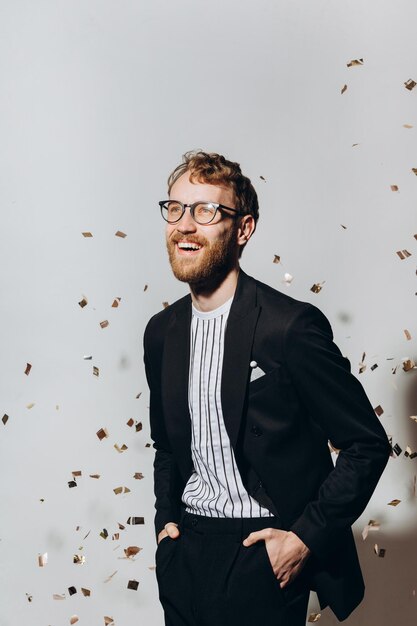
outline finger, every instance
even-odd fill
[[[179,536],[180,532],[177,526],[179,526],[177,524],[172,522],[167,522],[169,523],[165,524],[165,529],[170,537],[172,538],[176,538]]]
[[[268,531],[272,530],[267,528],[257,531],[255,531],[249,534],[243,541],[243,545],[247,547],[259,541],[260,540],[265,540],[270,537],[270,532]]]

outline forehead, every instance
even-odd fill
[[[234,193],[232,188],[221,185],[215,185],[196,181],[190,182],[190,172],[187,171],[179,177],[172,186],[169,197],[173,199],[188,203],[199,200],[204,200],[222,203],[228,205],[228,202],[233,208],[234,197]]]

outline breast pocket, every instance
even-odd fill
[[[281,365],[278,366],[264,375],[249,383],[249,395],[252,396],[268,387],[270,385],[272,385],[278,381],[280,377],[281,371]]]

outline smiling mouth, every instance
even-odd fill
[[[181,253],[193,253],[198,251],[203,247],[199,244],[190,242],[177,242],[177,247]]]

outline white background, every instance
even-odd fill
[[[0,423],[0,626],[65,626],[75,614],[82,625],[102,625],[106,614],[119,626],[142,624],[163,625],[154,568],[152,446],[147,415],[148,396],[142,362],[142,334],[148,317],[187,292],[187,286],[175,281],[168,265],[157,201],[166,197],[166,179],[185,151],[196,148],[219,152],[240,163],[258,191],[262,216],[256,233],[244,253],[241,265],[248,273],[301,300],[313,302],[329,317],[338,344],[363,384],[374,407],[383,406],[381,421],[394,442],[417,451],[417,424],[408,417],[417,414],[416,371],[403,372],[401,358],[417,358],[416,337],[417,178],[410,169],[417,166],[417,88],[407,91],[403,82],[417,77],[416,3],[412,0],[382,1],[280,0],[112,0],[2,0],[0,4],[0,253],[1,257],[0,416],[9,415],[7,424]],[[414,626],[417,617],[416,498],[413,487],[417,461],[392,457],[372,500],[354,528],[367,588],[366,599],[345,623],[350,626]],[[381,523],[380,530],[362,541],[361,530],[371,517]],[[121,558],[130,544],[143,548],[133,562]],[[319,620],[324,626],[338,623],[328,608]],[[129,516],[145,516],[145,525],[125,525]],[[139,433],[125,424],[130,417],[144,425]],[[67,487],[74,471],[83,471],[75,488]],[[100,442],[95,432],[106,426],[110,437]],[[374,543],[387,550],[384,559],[374,555]],[[132,492],[115,496],[113,488],[126,485]],[[289,288],[282,282],[285,271],[295,276]],[[48,564],[39,568],[38,555],[48,552]],[[129,579],[139,580],[138,592],[126,588]],[[309,287],[325,280],[321,293],[315,295]],[[401,261],[395,251],[405,249],[413,256]],[[73,564],[74,553],[86,556],[84,565]],[[347,68],[348,61],[361,58],[364,65]],[[357,374],[364,351],[367,370]],[[396,497],[402,501],[396,508],[386,504]],[[81,586],[91,590],[90,598],[82,597]],[[121,297],[119,308],[110,307],[115,297]],[[311,611],[318,611],[317,600],[312,596]],[[281,255],[282,264],[273,264],[274,254]],[[144,480],[134,480],[134,472],[143,472]],[[129,446],[121,455],[114,444]],[[101,370],[98,378],[92,374],[93,364]],[[82,231],[91,231],[94,238],[84,239]],[[69,597],[69,586],[76,586],[77,594]],[[53,600],[53,594],[65,594],[65,600]],[[77,304],[85,295],[87,307]],[[110,536],[99,537],[104,527]]]

